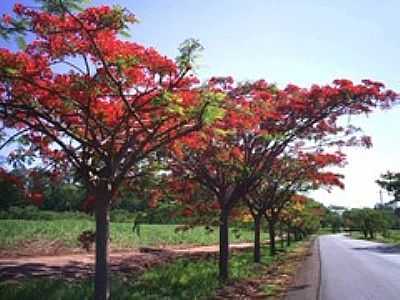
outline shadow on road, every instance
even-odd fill
[[[367,251],[384,254],[400,254],[400,245],[395,245],[397,246],[376,246],[360,247],[356,247],[352,248],[352,250],[363,251]]]
[[[309,285],[311,284],[302,284],[304,285],[299,285],[290,287],[288,290],[289,291],[296,291],[305,289],[311,286]]]

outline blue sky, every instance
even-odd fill
[[[176,57],[178,44],[188,38],[198,38],[205,48],[199,64],[198,75],[204,79],[213,75],[231,75],[238,80],[256,79],[263,78],[270,82],[274,82],[281,86],[292,83],[302,86],[308,86],[313,83],[328,83],[337,78],[346,78],[356,81],[366,78],[382,81],[391,88],[400,92],[400,62],[399,58],[400,40],[397,21],[400,8],[400,1],[355,0],[351,1],[291,0],[282,1],[262,0],[243,1],[237,0],[177,0],[173,1],[157,0],[115,0],[109,1],[95,0],[91,4],[118,4],[131,10],[142,21],[131,29],[132,39],[148,46],[153,46],[163,53],[171,57]],[[319,192],[313,194],[316,199],[326,204],[336,204],[354,207],[371,206],[378,201],[379,190],[374,181],[379,175],[388,169],[400,171],[400,165],[397,152],[400,145],[398,130],[399,126],[400,109],[396,108],[390,111],[376,113],[367,117],[358,117],[353,120],[364,128],[366,133],[372,136],[374,144],[373,149],[354,149],[347,151],[349,164],[344,168],[346,191],[335,190],[331,193]],[[15,1],[9,0],[0,2],[0,13],[8,12]],[[0,46],[10,46],[1,41]]]

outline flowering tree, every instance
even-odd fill
[[[5,142],[10,142],[18,136],[23,138],[28,146],[24,148],[29,154],[41,158],[43,163],[55,171],[74,169],[88,190],[89,200],[94,205],[96,221],[96,258],[95,299],[109,299],[108,251],[110,206],[122,183],[142,174],[155,151],[174,140],[201,128],[204,122],[211,122],[213,117],[212,103],[218,98],[195,87],[198,80],[191,72],[193,58],[200,46],[196,41],[189,41],[183,44],[176,62],[160,54],[152,48],[146,48],[136,43],[121,40],[120,35],[127,28],[127,24],[136,22],[136,17],[123,8],[103,6],[89,8],[79,11],[74,9],[78,1],[70,0],[41,1],[42,6],[34,8],[17,4],[14,8],[14,15],[4,15],[0,27],[3,37],[15,33],[20,36],[26,33],[29,41],[19,52],[0,48],[0,117],[3,135],[13,135]]]
[[[343,127],[339,126],[337,120],[341,115],[368,112],[377,104],[396,98],[393,92],[383,90],[383,85],[368,80],[356,85],[346,80],[337,80],[330,86],[313,86],[309,89],[303,89],[293,85],[280,89],[263,81],[236,85],[231,78],[212,78],[209,83],[209,88],[224,97],[225,112],[217,111],[218,119],[212,127],[206,127],[200,132],[191,134],[173,144],[171,148],[174,161],[171,165],[174,172],[180,176],[187,176],[199,183],[212,194],[211,203],[217,202],[220,213],[220,255],[219,266],[220,278],[225,281],[228,277],[228,258],[229,254],[228,221],[230,213],[234,206],[261,182],[263,177],[272,167],[276,158],[308,144],[325,144],[333,143],[343,145],[351,141],[343,140],[342,137],[350,134],[356,129],[351,126]],[[363,142],[369,144],[369,138],[362,138]]]
[[[290,245],[291,239],[291,234],[293,233],[296,240],[299,240],[305,236],[309,234],[319,231],[321,219],[324,214],[324,210],[321,204],[317,202],[312,199],[299,194],[295,194],[287,204],[285,208],[281,212],[279,218],[279,222],[285,224],[287,228],[287,244]]]
[[[281,212],[291,201],[294,194],[300,192],[304,192],[322,187],[338,186],[343,187],[340,181],[341,175],[322,170],[330,166],[339,166],[343,165],[345,157],[341,152],[331,153],[325,153],[318,151],[311,153],[300,153],[295,157],[284,157],[277,160],[267,175],[263,178],[262,183],[245,197],[246,203],[250,211],[254,221],[255,232],[254,245],[254,262],[260,262],[260,239],[261,221],[264,215],[267,219],[270,242],[270,255],[276,255],[275,236],[275,226],[279,220]]]

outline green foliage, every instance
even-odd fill
[[[27,44],[23,35],[17,35],[15,39],[18,46],[20,50],[25,51],[27,47]]]
[[[17,43],[23,51],[26,46],[24,36],[29,30],[31,25],[28,18],[22,17],[12,18],[11,23],[12,26],[8,26],[0,22],[0,37],[7,39],[11,37],[11,36],[15,36]],[[88,4],[91,0],[35,0],[38,6],[41,10],[49,12],[56,14],[64,14],[67,8],[70,12],[83,10],[84,6]]]
[[[392,244],[400,244],[400,230],[388,230],[385,235],[380,235],[378,234],[375,239],[380,242]]]
[[[206,108],[206,110],[203,116],[203,120],[205,124],[210,124],[214,122],[215,120],[219,120],[222,119],[225,113],[224,109],[215,105],[208,105]]]
[[[76,211],[68,211],[58,212],[50,210],[44,210],[32,205],[22,207],[16,206],[10,207],[6,210],[0,211],[0,219],[5,220],[23,220],[46,221],[68,220],[72,222],[82,220],[91,220],[94,218],[92,216],[82,212]],[[110,218],[111,222],[118,223],[130,223],[134,221],[139,213],[133,213],[123,209],[113,209],[110,213]],[[142,219],[142,223],[147,223],[148,217]]]
[[[305,234],[310,235],[308,234],[313,234],[319,231],[322,217],[322,213],[323,209],[321,204],[318,202],[312,199],[308,199],[300,217],[303,219],[302,229]]]
[[[303,204],[288,203],[287,211],[288,217],[285,223],[290,227],[290,230],[294,232],[296,239],[299,239],[311,234],[313,234],[319,231],[323,214],[324,214],[324,209],[320,203],[310,198],[307,198],[307,201]]]
[[[137,214],[129,212],[129,211],[121,209],[112,209],[110,213],[110,221],[114,223],[132,223],[135,219]]]
[[[373,209],[369,208],[365,208],[361,209],[352,209],[343,213],[343,217],[345,225],[351,230],[356,230],[362,232],[365,238],[369,238],[374,239],[377,232],[379,232],[386,235],[391,225],[390,221],[384,213],[380,210]]]
[[[85,5],[91,2],[90,0],[61,0],[63,1],[57,0],[36,0],[34,1],[41,5],[42,9],[42,10],[47,11],[52,13],[61,14],[65,12],[65,8],[71,11],[81,11]]]
[[[61,280],[37,279],[32,279],[19,282],[10,282],[12,283],[4,282],[0,283],[0,296],[2,299],[17,300],[38,299],[79,300],[87,300],[91,299],[91,295],[93,292],[93,288],[90,282],[86,280],[79,282],[69,282]],[[119,285],[121,287],[121,281]],[[118,285],[114,286],[118,288]]]
[[[176,59],[176,61],[179,66],[182,70],[191,69],[195,66],[195,62],[199,59],[201,51],[204,49],[199,40],[193,39],[188,39],[186,40],[180,44],[179,49],[180,54],[179,55]]]
[[[374,238],[374,240],[381,243],[385,243],[400,246],[400,230],[389,230],[388,229],[387,234],[384,235],[378,232]],[[360,232],[354,231],[350,233],[352,237],[360,239],[365,239],[364,233]]]
[[[84,219],[90,220],[91,218],[90,216],[84,213],[75,211],[58,212],[47,210],[42,210],[37,207],[32,205],[22,207],[18,206],[11,207],[7,210],[0,211],[0,219],[7,220],[7,219],[14,220],[32,220],[41,221],[64,220],[70,220],[72,221]]]
[[[22,192],[19,188],[14,185],[10,184],[8,181],[0,180],[0,215],[2,211],[2,210],[6,210],[14,206],[24,206],[26,205],[26,201],[24,200],[24,196]]]
[[[43,204],[41,208],[48,210],[59,211],[72,211],[79,210],[85,197],[85,191],[83,187],[79,185],[75,184],[65,183],[60,184],[50,184],[45,187],[44,191],[44,195],[45,199]]]
[[[217,279],[218,273],[217,263],[216,259],[212,259],[196,261],[186,259],[182,259],[169,265],[154,269],[144,274],[138,281],[135,289],[139,299],[207,299],[213,296],[214,292],[220,285]],[[253,258],[251,251],[246,251],[242,253],[233,254],[230,263],[230,269],[233,280],[251,277],[262,271],[252,263]],[[268,256],[264,256],[262,263],[266,265],[272,262],[274,259]]]
[[[381,175],[380,179],[376,180],[376,183],[384,189],[393,196],[393,201],[391,202],[395,202],[400,201],[400,173],[398,173],[387,171],[386,173]]]
[[[209,125],[214,122],[221,119],[225,116],[226,110],[223,106],[224,104],[225,94],[220,92],[213,92],[203,91],[201,95],[203,102],[207,105],[204,107],[199,107],[192,110],[186,116],[190,117],[198,115],[200,110],[203,110],[202,115],[202,119],[203,123]],[[218,130],[218,134],[226,135],[229,131],[222,132],[224,131]]]
[[[341,215],[339,213],[329,210],[328,209],[322,221],[322,226],[325,227],[330,227],[330,229],[332,233],[336,233],[340,232],[343,225],[343,223]]]

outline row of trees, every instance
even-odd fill
[[[376,183],[390,195],[392,199],[386,203],[380,202],[375,205],[374,209],[369,208],[357,209],[357,208],[349,210],[344,207],[337,207],[333,206],[328,208],[322,222],[322,227],[329,227],[333,233],[339,232],[343,230],[358,231],[362,232],[365,238],[374,238],[378,232],[386,236],[390,233],[389,229],[400,229],[400,210],[397,204],[399,202],[400,188],[400,173],[389,171],[387,171],[376,180]]]
[[[376,208],[356,208],[345,210],[340,214],[328,208],[321,222],[322,227],[329,228],[334,233],[345,231],[358,231],[362,233],[364,237],[374,239],[377,233],[379,233],[386,237],[390,235],[390,229],[400,229],[400,219],[397,210],[386,205],[376,205]]]
[[[389,203],[386,204],[390,205],[393,204],[397,204],[400,200],[400,173],[398,172],[387,171],[386,173],[382,174],[378,180],[376,180],[376,183],[388,193],[392,198]]]
[[[296,205],[291,206],[300,192],[321,187],[341,186],[340,176],[324,168],[343,164],[346,157],[338,150],[345,146],[370,146],[370,139],[363,136],[358,128],[337,122],[341,116],[365,113],[380,105],[389,106],[396,98],[396,93],[384,89],[383,84],[367,80],[358,85],[346,80],[337,80],[331,85],[301,88],[291,84],[282,89],[263,80],[236,84],[231,77],[214,77],[201,85],[192,72],[193,60],[201,47],[196,40],[186,41],[180,48],[180,54],[175,61],[160,55],[156,50],[119,38],[125,33],[128,24],[137,22],[135,16],[120,7],[101,6],[80,10],[76,0],[39,1],[39,7],[15,6],[13,15],[5,15],[0,24],[0,33],[4,36],[29,34],[28,41],[19,52],[0,48],[0,117],[5,144],[18,140],[23,140],[18,149],[11,152],[11,160],[29,156],[38,161],[55,176],[74,172],[87,192],[86,205],[94,209],[96,222],[96,254],[95,299],[109,299],[109,215],[110,209],[125,187],[135,187],[139,193],[142,179],[151,174],[165,174],[161,178],[167,182],[163,187],[193,213],[204,216],[210,211],[217,214],[220,233],[220,278],[225,281],[228,277],[229,240],[228,235],[229,223],[233,213],[248,205],[254,217],[256,235],[255,240],[259,240],[259,222],[262,215],[269,221],[272,244],[275,236],[273,229],[278,217],[292,228],[301,218],[295,217],[299,210]],[[36,204],[43,199],[38,185],[27,192]],[[149,200],[154,206],[163,196],[163,191],[154,187]]]
[[[383,211],[369,208],[362,209],[354,209],[347,211],[343,213],[343,224],[352,231],[361,231],[365,238],[369,238],[374,239],[377,233],[379,232],[386,236],[388,235],[388,231],[391,226],[391,219],[385,215]]]
[[[0,210],[6,211],[11,208],[19,207],[22,208],[33,203],[29,202],[29,193],[25,193],[15,185],[10,185],[10,177],[17,178],[20,185],[24,187],[26,191],[33,190],[38,186],[43,196],[42,201],[38,206],[40,209],[60,212],[67,211],[72,212],[86,210],[83,204],[87,195],[85,187],[73,173],[64,174],[53,179],[52,173],[39,166],[27,168],[23,166],[13,166],[6,179],[0,178]],[[127,188],[123,189],[119,198],[114,203],[113,208],[122,209],[131,212],[139,212],[146,211],[148,207],[147,204],[149,196],[145,193],[139,194]],[[147,183],[143,182],[143,184],[148,186],[155,183],[151,181]]]
[[[44,170],[38,167],[28,169],[24,168],[13,167],[8,174],[8,176],[14,176],[14,178],[18,178],[19,184],[24,187],[27,191],[35,189],[35,185],[40,185],[40,189],[43,196],[43,201],[39,207],[43,209],[57,211],[76,211],[80,209],[82,205],[82,201],[85,196],[85,191],[81,184],[71,181],[70,176],[66,176],[63,178],[54,182],[53,181],[50,174]],[[0,209],[5,211],[16,206],[22,208],[32,203],[28,201],[29,197],[28,193],[24,193],[21,189],[14,185],[9,185],[9,178],[5,180],[0,178]],[[38,178],[40,178],[40,182],[36,182]]]

